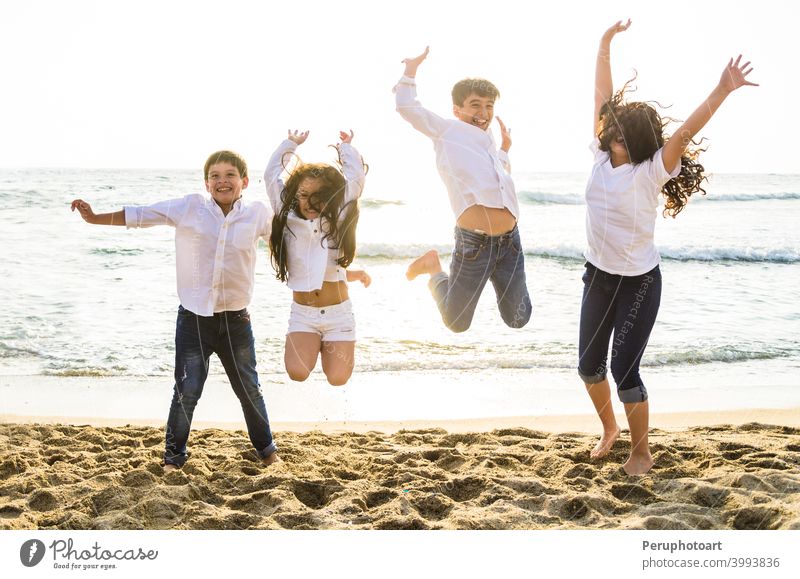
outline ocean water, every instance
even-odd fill
[[[169,385],[173,367],[174,324],[178,302],[175,287],[173,230],[167,227],[136,230],[88,225],[68,209],[71,199],[82,196],[98,213],[203,191],[200,171],[134,170],[25,169],[0,171],[0,243],[3,253],[0,269],[0,375],[75,377],[101,376],[160,377]],[[531,323],[522,330],[507,329],[497,313],[491,286],[483,294],[471,330],[457,336],[444,328],[422,277],[410,283],[403,276],[409,261],[431,247],[439,250],[446,264],[452,245],[452,218],[441,183],[431,181],[417,197],[393,198],[367,185],[359,228],[359,265],[373,277],[372,287],[351,286],[359,337],[354,381],[370,373],[407,372],[410,380],[425,372],[482,373],[503,382],[503,372],[567,373],[576,367],[578,322],[583,273],[585,173],[514,173],[521,206],[520,227],[534,312]],[[663,259],[664,290],[659,318],[643,361],[643,375],[670,371],[724,394],[727,381],[717,376],[758,375],[765,385],[800,369],[800,175],[711,175],[706,196],[695,196],[679,218],[658,218],[655,238]],[[292,292],[274,279],[264,246],[257,268],[255,293],[251,308],[260,371],[282,381],[283,347]],[[254,179],[245,196],[265,198],[263,184]],[[221,365],[214,363],[212,373],[222,373]]]

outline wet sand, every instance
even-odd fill
[[[620,468],[630,448],[626,431],[609,456],[594,463],[587,455],[597,436],[580,432],[555,432],[508,425],[492,418],[493,431],[472,423],[473,430],[432,428],[327,430],[298,431],[274,429],[283,463],[264,468],[258,461],[245,432],[211,427],[193,431],[189,443],[190,458],[183,470],[162,473],[163,430],[149,426],[76,426],[49,424],[0,424],[0,529],[800,529],[800,428],[756,423],[653,428],[650,439],[656,467],[645,477],[628,477]]]

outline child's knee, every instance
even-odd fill
[[[617,390],[620,401],[624,403],[629,403],[642,402],[647,400],[647,391],[641,379],[638,368],[633,369],[625,366],[617,365],[612,362],[611,369],[612,375],[617,386]]]
[[[505,318],[504,321],[506,325],[513,329],[519,329],[525,326],[529,322],[531,317],[531,312],[529,308],[526,312],[520,314],[516,314],[510,318]]]
[[[448,329],[455,333],[462,333],[469,329],[471,325],[471,320],[458,319],[451,321],[445,320],[445,324]]]
[[[310,369],[306,368],[301,365],[292,365],[286,364],[286,370],[288,375],[292,381],[303,382],[307,380],[310,374]]]
[[[346,384],[349,380],[351,376],[351,372],[344,373],[330,373],[326,374],[328,382],[331,386],[342,386]]]
[[[518,329],[524,327],[530,320],[532,316],[532,305],[527,296],[521,300],[513,310],[510,308],[501,306],[501,316],[506,325],[514,329]]]

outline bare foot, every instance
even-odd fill
[[[442,271],[437,251],[435,250],[430,250],[411,263],[407,269],[406,276],[408,280],[413,280],[418,276],[424,274],[434,274]]]
[[[590,453],[590,459],[598,459],[607,455],[610,451],[620,435],[620,430],[618,426],[614,431],[604,431],[600,440]]]
[[[261,459],[262,465],[267,466],[283,462],[281,458],[278,456],[277,452],[273,452],[272,454],[266,457]]]
[[[654,461],[649,451],[645,454],[632,454],[623,466],[624,471],[629,475],[641,475],[645,474],[650,470],[654,463]]]
[[[178,470],[178,466],[174,464],[166,464],[164,465],[163,466],[163,470],[164,474],[166,474],[173,471]]]

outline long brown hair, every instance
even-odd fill
[[[309,205],[320,214],[324,235],[323,239],[327,239],[329,248],[337,248],[341,251],[337,263],[345,269],[353,262],[356,252],[356,228],[359,217],[359,208],[358,199],[344,202],[347,183],[341,171],[336,167],[322,163],[299,163],[292,171],[281,193],[281,209],[274,215],[270,239],[271,259],[278,280],[286,282],[288,278],[288,258],[285,242],[285,235],[294,235],[287,223],[289,214],[293,211],[299,214],[297,195],[298,188],[305,178],[321,179],[323,186],[309,198]]]
[[[649,159],[665,144],[664,129],[674,119],[662,117],[650,103],[640,101],[626,102],[624,97],[636,77],[633,77],[601,107],[599,114],[599,131],[597,136],[600,143],[600,150],[610,152],[610,143],[620,135],[624,140],[630,161],[634,165]],[[663,215],[674,217],[683,210],[692,194],[697,192],[706,193],[701,185],[706,178],[703,167],[697,160],[700,153],[706,149],[699,149],[700,142],[692,141],[681,157],[681,172],[665,184],[661,190],[666,199]],[[672,138],[681,138],[675,134]]]

